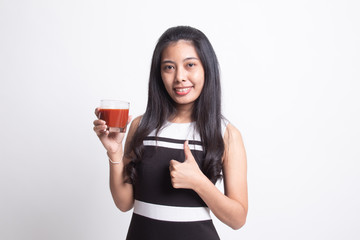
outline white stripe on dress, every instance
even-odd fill
[[[175,149],[184,149],[184,144],[182,143],[175,143],[158,140],[144,140],[143,142],[144,146],[155,146],[168,148]],[[189,144],[189,148],[192,150],[203,151],[203,150],[202,146],[194,144]]]
[[[155,204],[143,202],[135,199],[134,206],[134,213],[153,219],[165,221],[180,222],[187,222],[198,221],[211,220],[210,212],[209,208],[205,207],[178,207],[162,205]]]

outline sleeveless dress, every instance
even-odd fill
[[[195,191],[188,189],[176,189],[172,187],[169,169],[169,162],[173,159],[183,162],[185,157],[184,152],[184,142],[189,139],[189,146],[193,155],[200,167],[204,156],[200,137],[199,133],[195,130],[195,123],[173,123],[167,122],[155,138],[155,131],[149,134],[143,141],[144,147],[143,158],[137,166],[137,178],[134,188],[134,209],[126,240],[219,240],[219,237],[212,222],[209,209]],[[223,123],[222,130],[223,136],[227,123]]]

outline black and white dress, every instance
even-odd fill
[[[203,151],[201,141],[199,134],[195,129],[195,123],[173,123],[167,122],[156,138],[154,130],[143,142],[144,146],[143,159],[137,166],[137,178],[134,188],[134,194],[135,200],[133,213],[127,236],[127,240],[190,240],[218,240],[219,237],[212,222],[209,209],[200,197],[193,190],[187,189],[176,189],[172,187],[169,170],[169,161],[173,159],[183,162],[185,157],[184,154],[184,142],[189,139],[189,146],[193,155],[200,166],[203,158]],[[223,123],[222,132],[224,134],[227,123]]]

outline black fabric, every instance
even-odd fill
[[[137,214],[133,214],[128,233],[126,240],[218,240],[220,239],[213,225],[212,220],[192,222],[173,222],[161,221],[148,218]]]
[[[185,157],[184,154],[184,150],[150,146],[146,146],[144,149],[144,158],[137,167],[138,178],[134,187],[135,191],[135,199],[146,202],[157,204],[173,206],[196,207],[206,206],[202,199],[192,190],[188,189],[177,189],[173,188],[170,177],[169,164],[170,160],[174,159],[183,162]],[[198,162],[202,157],[202,151],[192,151],[193,154]]]

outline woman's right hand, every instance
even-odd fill
[[[107,150],[108,154],[114,154],[122,152],[122,142],[124,138],[125,134],[126,133],[114,132],[110,132],[107,130],[107,126],[105,121],[98,119],[93,122],[94,126],[94,130],[97,135],[105,148]],[[99,112],[99,108],[95,108],[95,114],[98,118]],[[128,118],[128,124],[131,120],[131,117]]]

